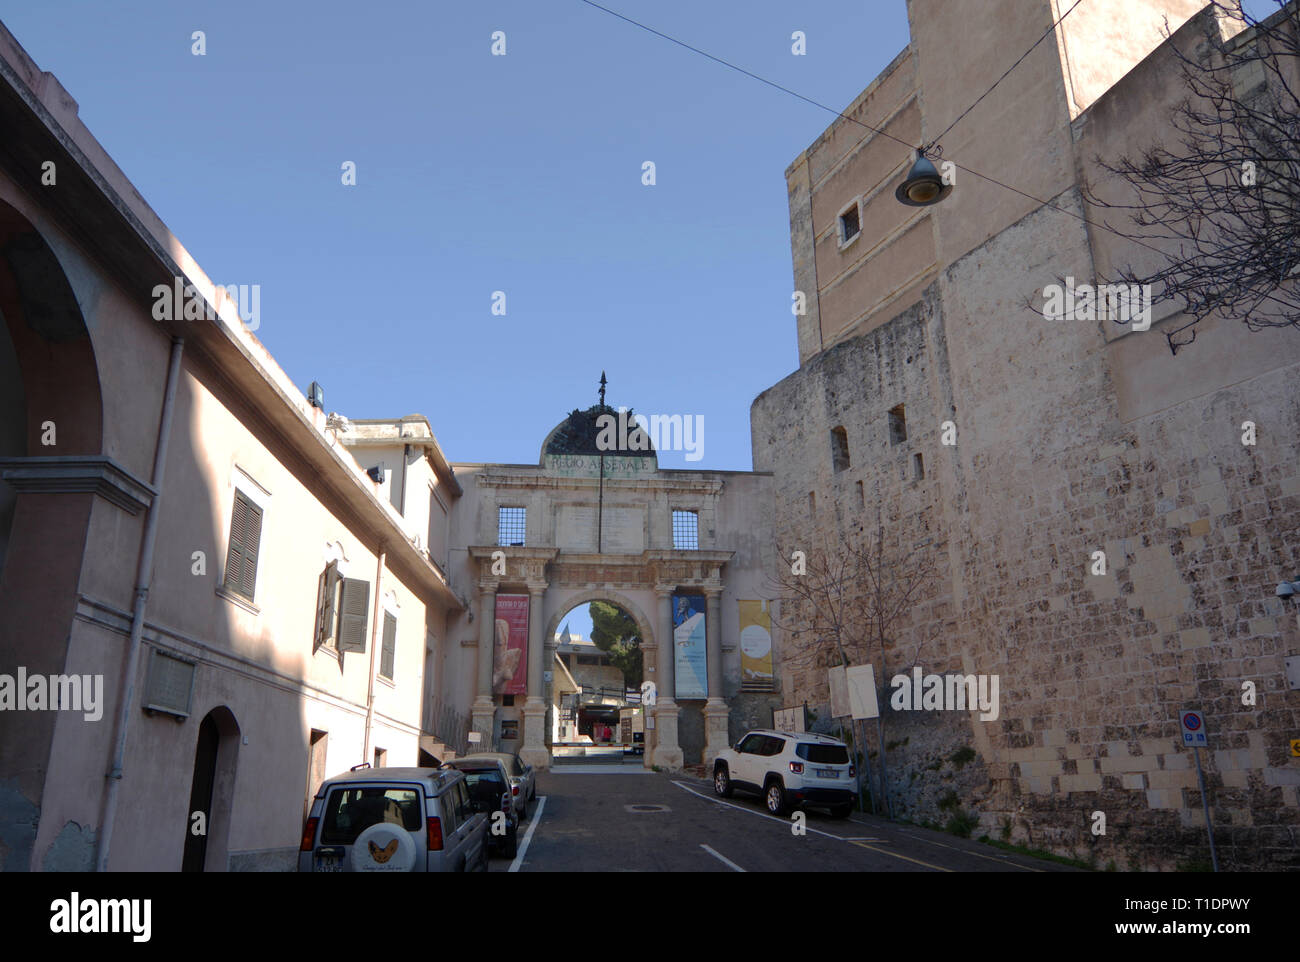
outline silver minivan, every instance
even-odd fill
[[[472,801],[463,772],[425,768],[372,768],[360,766],[350,772],[325,780],[315,796],[302,833],[298,863],[299,872],[433,872],[486,871],[488,866],[487,837],[489,814]]]

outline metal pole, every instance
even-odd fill
[[[1194,751],[1198,780],[1198,784],[1202,798],[1203,807],[1209,840],[1213,871],[1217,873],[1219,869],[1216,850],[1205,785],[1199,754],[1199,747],[1194,746]]]
[[[881,782],[887,816],[892,821],[894,817],[892,809],[892,804],[888,795],[887,768],[885,745],[883,735],[883,721],[882,716],[877,714],[878,740],[880,751]]]
[[[871,802],[872,814],[878,814],[877,801],[878,793],[873,784],[873,779],[869,756],[862,746],[862,731],[858,724],[858,720],[852,719],[851,726],[855,740],[855,750],[858,754],[867,785],[871,787]],[[865,805],[862,798],[862,785],[859,781],[859,794],[860,808],[865,812]]]
[[[101,810],[100,833],[96,858],[96,872],[107,872],[118,801],[119,788],[124,775],[124,760],[130,719],[134,702],[135,682],[141,650],[148,597],[152,582],[153,559],[176,392],[180,373],[184,339],[173,337],[161,412],[151,481],[155,491],[147,510],[137,568],[132,620],[122,677],[123,691],[116,718],[113,748]]]

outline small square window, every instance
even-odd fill
[[[846,245],[860,233],[860,207],[859,202],[855,200],[852,204],[845,208],[839,215],[839,223],[840,235],[839,242],[840,246]]]
[[[673,547],[677,550],[698,550],[699,546],[698,533],[698,512],[686,510],[672,510]]]
[[[498,507],[498,545],[507,546],[517,546],[521,547],[525,545],[526,525],[526,507]]]

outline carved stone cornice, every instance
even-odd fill
[[[134,515],[147,508],[158,493],[154,487],[106,455],[86,455],[82,456],[25,457],[0,459],[0,478],[21,492],[48,493],[94,493]]]

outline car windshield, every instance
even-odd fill
[[[386,822],[399,825],[408,831],[418,831],[421,827],[421,810],[418,791],[412,789],[373,787],[335,788],[330,792],[324,808],[321,845],[352,845],[363,830],[373,825]]]
[[[799,757],[816,764],[845,764],[850,763],[846,746],[804,743],[797,746],[796,753]]]
[[[499,769],[462,769],[466,775],[466,781],[472,798],[478,801],[487,802],[494,806],[499,804],[502,794],[509,791]]]

